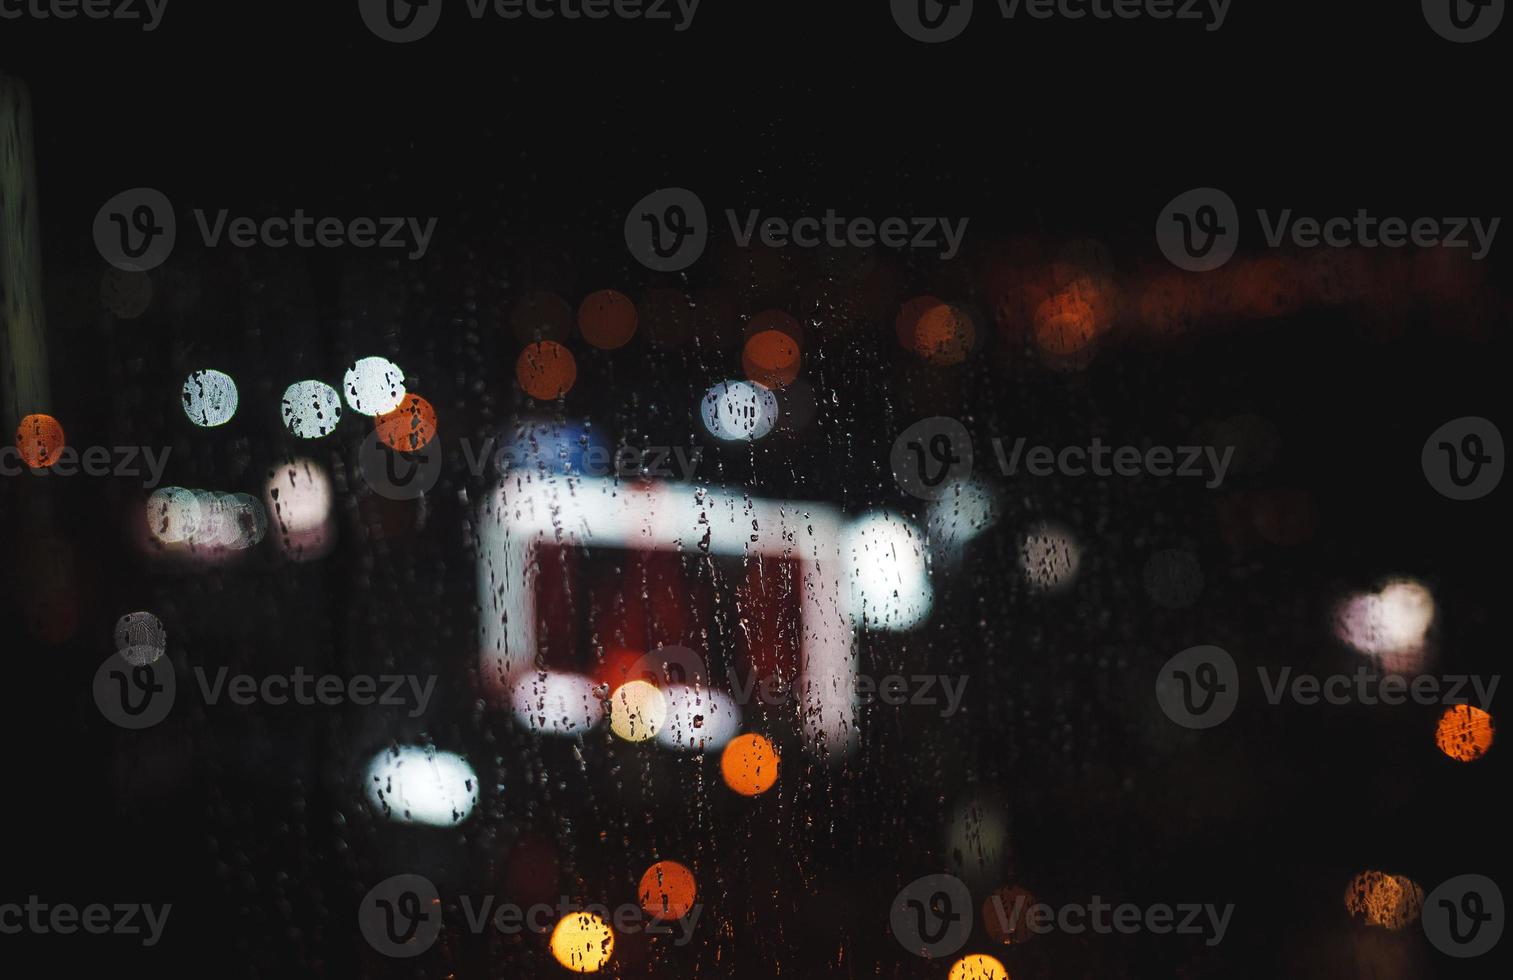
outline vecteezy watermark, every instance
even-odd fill
[[[1220,447],[1199,445],[1138,447],[1130,445],[1114,446],[1094,436],[1088,446],[1029,446],[1027,437],[1019,436],[1007,450],[1004,438],[990,437],[994,458],[1002,475],[1016,478],[1022,471],[1031,477],[1068,476],[1127,477],[1152,476],[1202,479],[1207,489],[1221,487],[1235,451],[1233,446]],[[921,499],[936,500],[950,492],[950,488],[971,475],[976,457],[970,435],[960,421],[947,417],[931,417],[912,424],[895,440],[890,459],[896,482],[904,492]]]
[[[1424,17],[1431,28],[1442,37],[1453,42],[1468,43],[1482,40],[1490,36],[1499,26],[1504,14],[1505,0],[1421,0]]]
[[[466,14],[476,22],[490,15],[503,20],[535,19],[588,20],[639,20],[656,23],[672,23],[675,32],[683,32],[691,26],[701,0],[465,0]],[[423,39],[435,29],[440,19],[442,0],[357,0],[361,17],[370,30],[381,39],[396,43],[407,43]]]
[[[1482,955],[1491,950],[1500,939],[1505,923],[1505,908],[1503,896],[1497,884],[1488,877],[1475,874],[1465,874],[1445,881],[1431,892],[1425,900],[1422,909],[1422,924],[1427,937],[1436,948],[1447,955],[1458,958],[1469,958]]]
[[[15,20],[23,18],[69,20],[81,17],[94,20],[138,21],[143,32],[151,32],[158,28],[169,0],[0,0],[0,20]]]
[[[830,208],[822,214],[789,218],[763,215],[759,210],[749,210],[743,215],[732,208],[725,212],[733,240],[743,249],[756,241],[770,248],[873,247],[935,251],[947,262],[958,255],[970,218],[890,216],[878,219],[868,217],[844,218]],[[629,210],[623,227],[627,248],[635,259],[654,271],[669,272],[685,270],[701,257],[708,243],[710,227],[706,209],[698,196],[685,188],[665,188],[646,195]]]
[[[1469,416],[1452,420],[1439,427],[1427,438],[1421,453],[1422,467],[1429,484],[1444,497],[1459,501],[1475,500],[1488,495],[1501,483],[1505,464],[1503,440],[1496,425],[1484,418]]]
[[[1172,20],[1202,23],[1208,32],[1216,31],[1224,25],[1231,0],[995,0],[1002,19],[1013,20],[1021,17],[1040,20],[1060,19],[1069,20]],[[901,30],[912,39],[927,43],[939,43],[958,37],[970,23],[975,5],[973,0],[890,0],[893,16]]]
[[[963,218],[955,222],[946,217],[842,218],[832,209],[826,211],[823,217],[807,216],[790,220],[779,217],[762,218],[760,211],[748,210],[743,218],[734,209],[727,209],[726,214],[734,240],[742,247],[748,247],[754,237],[770,248],[784,248],[790,244],[802,248],[814,248],[819,246],[868,248],[879,245],[883,247],[937,252],[943,260],[949,261],[957,255],[970,218]]]
[[[426,255],[438,219],[407,217],[314,217],[297,208],[291,216],[234,217],[224,208],[210,215],[202,209],[194,209],[194,223],[206,248],[226,244],[238,248],[266,247],[403,249],[406,257],[416,261]],[[178,223],[171,203],[165,194],[150,188],[135,188],[113,196],[97,213],[92,230],[98,251],[111,266],[128,271],[149,271],[165,262],[177,241]]]
[[[1352,216],[1295,216],[1291,208],[1272,213],[1260,208],[1256,212],[1267,247],[1280,248],[1285,242],[1303,250],[1319,247],[1399,248],[1410,245],[1421,248],[1466,248],[1475,262],[1484,259],[1490,251],[1501,219],[1495,216],[1484,222],[1480,217],[1377,217],[1361,208]],[[1240,216],[1234,201],[1220,189],[1207,187],[1190,190],[1172,199],[1157,217],[1156,241],[1165,258],[1181,269],[1197,272],[1211,271],[1225,264],[1235,254],[1240,238]]]
[[[159,906],[143,903],[90,904],[82,907],[68,903],[48,904],[35,895],[31,895],[25,904],[16,903],[0,904],[0,934],[17,935],[22,933],[72,935],[82,932],[95,935],[143,936],[141,943],[144,947],[153,947],[159,942],[172,908],[170,902]]]
[[[45,467],[34,467],[29,465],[21,451],[14,446],[0,446],[0,476],[13,477],[28,474],[37,477],[69,477],[79,475],[95,478],[145,478],[142,485],[146,490],[159,487],[172,447],[163,447],[160,453],[155,447],[139,446],[124,446],[112,447],[94,446],[79,450],[71,446],[63,446]]]
[[[1132,935],[1144,932],[1155,934],[1196,935],[1204,937],[1205,945],[1216,946],[1226,934],[1236,907],[1232,904],[1218,906],[1208,903],[1113,904],[1094,894],[1088,902],[1071,902],[1054,905],[1033,901],[1027,892],[1017,888],[1009,890],[1013,897],[1007,902],[1002,892],[994,892],[982,909],[996,935],[1024,937],[1029,933],[1044,934],[1057,931],[1070,934]],[[890,923],[894,936],[907,951],[927,959],[949,957],[961,949],[973,931],[974,905],[969,888],[955,875],[935,874],[919,878],[899,890],[890,907]]]
[[[969,678],[964,675],[894,673],[880,676],[858,671],[854,691],[857,703],[862,706],[880,704],[891,707],[937,707],[941,718],[950,718],[958,712],[963,701]],[[704,659],[696,651],[680,646],[663,646],[640,657],[624,670],[622,681],[644,680],[662,686],[677,684],[709,690],[711,674]],[[759,702],[769,708],[805,700],[808,692],[795,688],[790,679],[774,674],[759,678],[755,670],[742,677],[733,666],[727,670],[725,688],[736,704],[744,706]]]
[[[359,706],[409,707],[409,718],[425,713],[435,689],[436,675],[358,674],[347,677],[330,674],[312,674],[298,666],[291,674],[233,675],[226,666],[212,672],[197,666],[192,672],[204,704],[214,706],[224,701],[240,707],[262,704],[278,707],[290,705],[333,707],[348,704]],[[125,729],[140,730],[156,726],[167,717],[177,699],[178,682],[170,658],[161,656],[147,663],[133,662],[122,651],[107,658],[96,672],[92,689],[96,703],[104,718]]]
[[[359,471],[367,484],[377,495],[394,500],[414,500],[433,489],[440,478],[446,452],[435,440],[414,451],[394,450],[374,432],[366,437],[358,452]],[[650,478],[691,481],[703,458],[703,447],[655,445],[639,446],[623,445],[613,449],[591,444],[574,455],[574,464],[564,475],[582,477],[613,477],[629,480]],[[459,442],[464,465],[470,477],[481,477],[491,460],[499,477],[515,471],[534,472],[539,460],[517,461],[511,449],[492,437],[479,442],[464,438]]]
[[[524,932],[548,934],[557,923],[575,914],[585,914],[621,934],[644,932],[649,935],[674,936],[673,945],[685,946],[691,941],[703,907],[694,903],[683,917],[666,919],[648,914],[641,906],[628,902],[611,908],[601,904],[583,904],[561,895],[555,904],[537,903],[525,907],[497,901],[496,896],[462,896],[457,900],[463,917],[460,926],[476,936],[491,929],[503,935],[518,935]],[[444,909],[435,884],[417,873],[392,876],[370,889],[358,908],[359,930],[370,945],[381,954],[396,958],[413,958],[426,952],[436,941],[444,924]]]
[[[1501,677],[1459,674],[1406,676],[1359,667],[1354,673],[1323,675],[1296,673],[1291,666],[1274,670],[1263,665],[1257,668],[1257,677],[1266,702],[1275,707],[1287,699],[1301,706],[1363,704],[1443,706],[1473,703],[1489,709]],[[1157,701],[1167,717],[1182,727],[1198,730],[1216,727],[1233,715],[1241,693],[1240,673],[1233,656],[1218,646],[1206,645],[1186,649],[1165,662],[1158,674],[1155,685]]]

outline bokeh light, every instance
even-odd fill
[[[1006,945],[1026,942],[1035,935],[1030,926],[1030,909],[1037,903],[1034,895],[1022,886],[1015,885],[997,889],[983,902],[981,914],[984,927],[990,938],[999,943]]]
[[[233,379],[225,373],[211,369],[195,371],[184,382],[181,395],[184,411],[191,422],[200,427],[217,427],[230,421],[236,413],[239,401],[238,389]]]
[[[437,418],[435,410],[427,400],[416,394],[408,393],[398,408],[375,419],[375,431],[380,441],[396,452],[417,452],[429,444],[437,433]]]
[[[924,311],[914,325],[914,352],[935,366],[951,366],[963,362],[976,343],[976,329],[971,315],[963,309],[947,304],[939,304]]]
[[[58,461],[66,445],[64,428],[55,417],[45,414],[30,414],[22,419],[16,432],[15,444],[23,462],[32,469],[47,469]]]
[[[779,416],[778,402],[775,394],[765,387],[745,381],[725,381],[712,386],[701,401],[700,410],[706,430],[716,438],[727,441],[760,439],[771,431]]]
[[[610,699],[610,724],[612,732],[618,737],[629,742],[641,742],[655,737],[666,719],[668,708],[664,694],[653,684],[644,680],[633,680],[614,689]]]
[[[801,356],[798,344],[785,332],[778,330],[767,330],[753,335],[746,340],[742,355],[742,367],[749,380],[770,388],[784,388],[796,379],[800,370]]]
[[[677,861],[663,860],[651,865],[642,876],[638,890],[639,902],[644,911],[655,918],[667,920],[681,918],[688,914],[695,902],[697,890],[694,875],[687,867]]]
[[[374,417],[383,415],[398,408],[406,394],[405,374],[397,365],[382,357],[370,356],[358,360],[345,371],[343,383],[347,403],[354,412]]]
[[[1367,871],[1355,876],[1348,885],[1344,897],[1346,909],[1352,916],[1364,919],[1369,925],[1378,926],[1394,931],[1400,930],[1419,918],[1424,900],[1424,891],[1418,884],[1405,876],[1388,874],[1378,871]]]
[[[1495,736],[1495,723],[1492,715],[1482,708],[1467,704],[1450,705],[1441,716],[1437,724],[1435,736],[1436,747],[1447,756],[1461,762],[1473,762],[1483,757],[1491,749]]]
[[[1043,523],[1027,531],[1021,539],[1019,567],[1028,585],[1036,591],[1057,592],[1068,588],[1075,579],[1081,563],[1081,548],[1069,531],[1050,523]]]
[[[545,401],[555,400],[572,389],[577,377],[576,361],[570,351],[562,344],[551,341],[540,341],[526,346],[517,359],[516,376],[523,390],[534,399]]]
[[[1374,594],[1354,593],[1342,600],[1335,608],[1335,631],[1340,640],[1362,653],[1378,659],[1385,669],[1397,673],[1416,673],[1422,668],[1426,649],[1426,636],[1435,616],[1435,600],[1426,585],[1410,579],[1395,579]]]
[[[511,688],[511,703],[516,719],[528,729],[549,735],[574,735],[593,727],[603,716],[602,692],[596,693],[594,681],[588,676],[552,671],[543,671],[520,678]]]
[[[672,684],[663,691],[667,704],[666,718],[657,733],[658,745],[685,751],[716,751],[724,746],[739,732],[741,717],[739,706],[729,695],[703,686]]]
[[[282,415],[285,426],[297,438],[314,439],[323,437],[334,431],[341,417],[341,401],[339,391],[322,381],[312,379],[294,382],[286,389],[282,401]]]
[[[579,328],[585,340],[594,347],[606,350],[618,349],[630,341],[634,335],[638,324],[638,314],[634,303],[624,294],[610,288],[592,293],[583,300],[578,311]]]
[[[895,330],[900,346],[911,352],[918,352],[917,340],[919,321],[926,313],[938,307],[945,306],[944,302],[935,296],[929,294],[914,297],[903,303],[895,319]]]
[[[735,792],[747,796],[758,796],[770,789],[776,782],[780,760],[777,750],[770,740],[760,734],[748,733],[736,737],[727,744],[721,756],[721,771],[726,785]]]
[[[1007,970],[999,960],[987,954],[969,954],[958,959],[952,966],[948,975],[948,980],[1008,980]]]
[[[843,533],[842,553],[848,563],[852,617],[871,626],[894,630],[908,630],[924,620],[931,608],[932,593],[926,560],[924,537],[917,527],[901,516],[884,512],[870,512],[848,525]]]
[[[557,923],[550,938],[550,947],[554,957],[561,966],[573,971],[583,973],[597,972],[609,962],[614,950],[614,932],[603,919],[591,912],[572,912]]]
[[[135,666],[142,666],[159,660],[166,651],[167,637],[166,629],[160,619],[151,612],[139,611],[126,614],[119,618],[114,629],[114,641],[117,652],[129,663]]]
[[[446,827],[458,825],[473,813],[478,804],[479,780],[470,763],[457,753],[439,751],[423,746],[407,745],[383,750],[369,762],[366,774],[367,799],[374,808],[392,822]]]

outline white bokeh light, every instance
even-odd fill
[[[114,639],[117,652],[128,662],[136,666],[141,666],[157,661],[166,652],[167,637],[166,630],[160,619],[151,612],[139,611],[126,614],[118,619],[114,631]]]
[[[727,441],[760,439],[771,432],[779,417],[779,404],[775,394],[763,386],[744,381],[725,381],[712,386],[701,401],[700,409],[705,428],[715,437]]]
[[[282,415],[285,426],[298,438],[311,439],[321,438],[334,431],[341,417],[341,401],[339,393],[329,385],[317,380],[302,380],[290,385],[284,393],[282,403]]]
[[[182,390],[182,403],[186,416],[196,425],[202,427],[215,427],[228,423],[237,411],[239,400],[237,387],[231,376],[216,370],[209,369],[193,372],[184,382]]]
[[[592,679],[583,675],[551,671],[531,673],[520,678],[511,689],[511,705],[516,719],[530,730],[553,735],[574,735],[591,729],[604,715],[603,703]]]
[[[1020,539],[1019,567],[1027,583],[1036,591],[1055,592],[1068,588],[1076,578],[1082,558],[1081,548],[1071,533],[1064,528],[1050,523],[1044,523],[1029,529]]]
[[[1436,606],[1432,593],[1423,583],[1408,579],[1395,579],[1375,593],[1352,593],[1338,603],[1334,611],[1335,633],[1340,640],[1363,654],[1378,659],[1387,670],[1399,673],[1415,673],[1422,669],[1426,655],[1427,634],[1435,616]]]
[[[371,416],[379,416],[393,411],[399,407],[406,395],[405,378],[404,372],[396,365],[383,357],[372,356],[359,359],[345,372],[343,384],[348,405],[356,413]]]
[[[733,698],[723,692],[712,690],[706,687],[675,684],[667,686],[663,693],[667,703],[667,715],[656,736],[658,743],[664,747],[687,751],[717,751],[740,732],[741,712]]]
[[[932,593],[924,551],[925,545],[922,533],[912,522],[900,516],[883,512],[873,512],[863,516],[847,527],[842,536],[843,555],[848,559],[852,618],[875,628],[906,631],[921,622],[931,610]]]
[[[438,751],[419,746],[402,746],[381,752],[369,763],[366,775],[366,797],[375,808],[392,822],[447,827],[459,824],[475,811],[478,801],[479,782],[468,760],[455,753]]]

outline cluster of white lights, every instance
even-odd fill
[[[258,499],[244,493],[224,493],[170,486],[156,489],[146,501],[146,521],[150,536],[160,544],[238,551],[253,547],[263,539],[268,525],[267,515]]]

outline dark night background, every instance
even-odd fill
[[[1047,937],[1007,950],[978,930],[964,952],[992,952],[1022,977],[1465,977],[1490,975],[1506,951],[1459,963],[1430,948],[1420,930],[1369,930],[1345,916],[1340,895],[1354,873],[1376,867],[1432,885],[1459,873],[1505,874],[1507,746],[1466,767],[1434,751],[1432,708],[1270,708],[1252,695],[1225,727],[1186,734],[1162,719],[1150,694],[1157,666],[1181,648],[1214,642],[1241,662],[1349,672],[1360,658],[1331,636],[1328,610],[1340,593],[1410,574],[1434,589],[1442,672],[1499,674],[1507,645],[1506,486],[1484,501],[1454,504],[1431,491],[1418,466],[1427,433],[1461,415],[1506,420],[1508,246],[1438,282],[1387,249],[1370,254],[1367,298],[1267,312],[1267,297],[1298,290],[1279,272],[1244,316],[1210,317],[1172,334],[1140,328],[1132,311],[1083,371],[1051,371],[996,321],[988,270],[1006,254],[1049,262],[1067,242],[1098,239],[1122,284],[1165,273],[1151,230],[1164,203],[1191,186],[1223,187],[1246,216],[1240,259],[1262,258],[1255,209],[1393,216],[1505,215],[1509,158],[1501,110],[1512,26],[1476,45],[1454,46],[1429,31],[1416,3],[1353,6],[1235,1],[1220,32],[1182,23],[1006,22],[982,8],[963,38],[932,48],[904,38],[882,4],[704,3],[693,25],[470,20],[450,10],[433,36],[411,45],[383,44],[364,29],[353,4],[171,4],[154,34],[121,23],[0,21],[0,69],[27,81],[33,102],[53,404],[74,443],[172,445],[169,483],[255,492],[266,466],[294,449],[276,414],[283,386],[375,352],[393,358],[439,410],[443,433],[487,435],[521,412],[592,419],[616,440],[703,446],[720,486],[918,513],[887,470],[893,438],[915,418],[952,414],[976,434],[1047,443],[1187,443],[1215,420],[1259,414],[1281,434],[1275,461],[1211,491],[1184,481],[992,478],[1007,514],[935,583],[937,607],[923,630],[863,637],[864,664],[969,675],[967,711],[951,720],[874,708],[863,749],[843,767],[811,767],[792,744],[777,792],[750,801],[721,790],[717,768],[589,736],[584,770],[567,740],[537,740],[478,704],[472,506],[485,488],[453,458],[419,528],[346,490],[364,419],[349,413],[334,438],[299,448],[337,471],[338,545],[327,559],[295,566],[265,554],[233,569],[192,573],[146,562],[122,530],[141,498],[118,481],[0,481],[10,691],[1,900],[173,902],[164,942],[146,951],[124,937],[0,936],[0,962],[77,972],[109,966],[157,976],[564,976],[539,938],[453,937],[414,962],[375,957],[354,928],[355,904],[379,878],[415,869],[455,892],[508,894],[558,857],[556,886],[627,901],[652,852],[687,855],[707,907],[692,947],[651,951],[626,938],[619,976],[945,977],[949,964],[910,957],[888,934],[887,902],[905,881],[954,868],[941,828],[968,793],[1004,800],[1012,843],[1002,874],[1048,899],[1236,903],[1231,933],[1215,948],[1185,937]],[[929,368],[898,347],[889,304],[847,306],[847,326],[811,330],[802,375],[821,397],[813,425],[748,447],[713,445],[690,409],[712,382],[740,375],[739,327],[674,348],[638,338],[612,354],[577,345],[579,384],[559,405],[532,403],[515,385],[511,308],[539,289],[577,303],[588,291],[722,286],[741,262],[718,244],[684,277],[648,273],[629,258],[620,231],[627,207],[652,189],[682,185],[699,192],[724,238],[723,213],[968,216],[967,251],[954,262],[890,256],[892,298],[931,292],[981,312],[977,350],[958,368]],[[107,725],[88,694],[117,615],[139,607],[164,616],[178,666],[439,673],[441,689],[424,723],[359,709],[190,709],[143,735]],[[340,250],[203,249],[189,232],[195,207],[249,214],[437,216],[431,253],[414,264]],[[468,755],[484,781],[479,813],[457,831],[388,826],[366,809],[354,787],[363,762],[390,741],[423,738]],[[142,317],[118,320],[101,309],[91,221],[105,199],[137,185],[164,190],[179,212],[179,242]],[[1029,594],[1016,579],[1014,531],[1045,516],[1075,528],[1085,547],[1080,581],[1064,596]],[[1207,586],[1190,610],[1156,608],[1139,583],[1149,553],[1180,545],[1201,557]],[[827,256],[800,255],[776,282],[734,289],[737,315],[803,307],[832,280]],[[183,375],[216,364],[240,383],[241,411],[224,429],[193,430],[176,404]],[[39,612],[33,589],[39,548],[71,567],[72,599]],[[51,529],[17,526],[20,495],[48,495]],[[58,638],[36,624],[58,614],[72,621]]]

